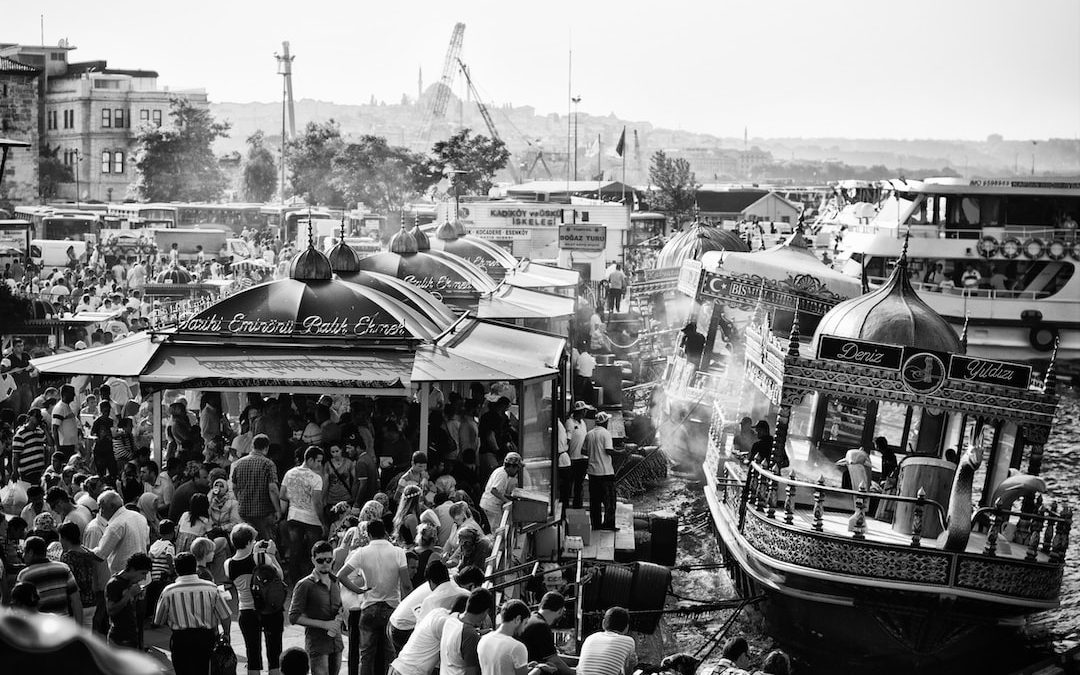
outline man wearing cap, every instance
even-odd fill
[[[516,478],[521,468],[522,460],[521,455],[516,452],[508,452],[504,459],[503,465],[494,470],[486,483],[484,491],[480,499],[480,505],[487,517],[491,531],[493,532],[501,525],[504,505],[511,500],[511,494],[517,482]]]
[[[608,413],[600,411],[596,416],[596,426],[586,434],[583,446],[583,452],[588,458],[587,474],[589,478],[590,512],[592,529],[616,530],[615,519],[616,499],[614,481],[615,474],[611,456],[615,452],[612,437],[607,428],[610,417]]]
[[[588,429],[585,420],[585,416],[590,407],[585,401],[579,400],[573,403],[570,417],[566,420],[565,425],[568,441],[567,449],[571,463],[571,496],[572,508],[578,509],[582,508],[583,502],[584,482],[589,461],[587,457],[583,455],[582,450]]]
[[[761,419],[753,427],[757,435],[757,439],[751,447],[749,458],[750,462],[758,461],[764,466],[768,466],[771,462],[773,447],[773,438],[770,432],[770,427],[767,421]]]

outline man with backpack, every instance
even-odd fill
[[[245,522],[235,526],[229,535],[236,553],[225,562],[225,571],[228,578],[236,587],[238,599],[239,625],[244,641],[249,675],[260,672],[262,668],[262,638],[265,637],[268,667],[271,675],[280,675],[280,658],[284,625],[284,605],[287,590],[282,580],[281,568],[271,550],[272,544],[267,541],[256,541],[257,531]]]

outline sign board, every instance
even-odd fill
[[[927,395],[937,392],[943,386],[948,374],[946,364],[949,359],[949,354],[910,347],[904,347],[903,352],[903,363],[901,367],[901,381],[904,386],[911,391],[918,394]]]
[[[522,228],[492,227],[467,227],[468,233],[488,240],[504,241],[521,240],[527,240],[531,238],[530,229]]]
[[[817,359],[829,360],[855,364],[862,366],[895,370],[899,369],[903,363],[904,349],[898,346],[869,342],[853,339],[824,335],[819,339]]]
[[[703,268],[701,262],[696,260],[686,260],[683,264],[679,271],[677,286],[678,291],[692,298],[697,295]]]
[[[592,251],[602,251],[606,248],[607,240],[607,231],[605,225],[559,225],[559,248],[569,250]]]
[[[830,310],[836,303],[808,297],[804,295],[775,288],[770,285],[758,284],[709,271],[702,280],[699,299],[713,299],[727,302],[756,304],[760,300],[765,306],[780,309],[794,310],[797,306],[800,313],[822,316]]]
[[[364,316],[357,319],[341,317],[324,317],[312,315],[296,321],[272,317],[251,317],[243,313],[238,313],[232,316],[223,316],[211,312],[192,316],[178,325],[178,332],[241,336],[271,336],[278,335],[297,336],[301,335],[314,336],[388,338],[409,337],[404,324],[391,316],[377,313],[373,316]]]
[[[970,381],[1025,390],[1029,387],[1032,373],[1032,366],[957,355],[953,355],[950,360],[948,372],[949,378],[955,380]]]

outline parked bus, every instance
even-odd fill
[[[299,236],[298,222],[303,221],[306,225],[309,215],[312,220],[331,220],[339,222],[340,218],[328,210],[303,206],[266,205],[259,208],[266,226],[274,229],[283,242],[296,240]],[[307,234],[306,227],[303,233],[306,239]]]
[[[15,210],[15,215],[32,223],[36,239],[60,241],[65,240],[88,241],[97,241],[100,222],[94,214],[74,209],[64,209],[48,206],[17,206]]]
[[[204,225],[227,228],[238,236],[245,228],[261,228],[267,223],[260,204],[246,203],[222,204],[197,204],[176,204],[179,226],[184,227],[196,227]]]
[[[146,227],[177,227],[177,206],[169,204],[135,203],[122,203],[120,204],[109,204],[106,211],[106,223],[122,229],[140,229]]]

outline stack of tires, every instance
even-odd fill
[[[633,612],[648,612],[641,614],[632,614],[631,629],[646,634],[654,633],[659,623],[670,583],[671,573],[668,567],[647,562],[640,562],[629,566],[607,565],[597,569],[591,581],[582,589],[584,612],[603,612],[613,606],[621,606]],[[594,618],[585,622],[585,632],[600,628],[600,619]]]

